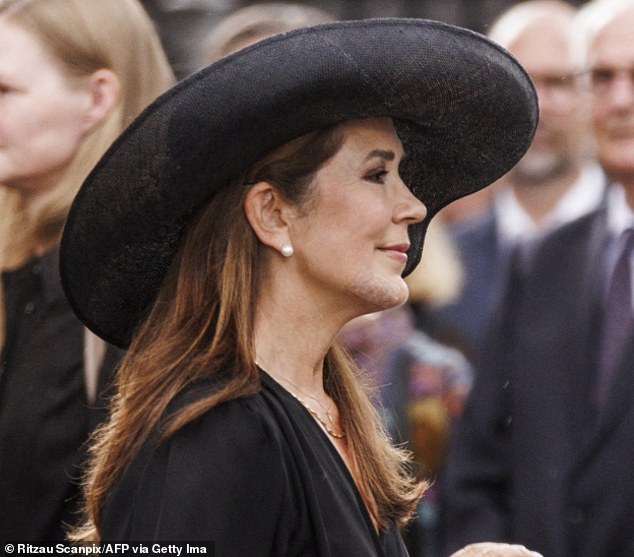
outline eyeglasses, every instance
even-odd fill
[[[590,79],[590,84],[593,94],[598,95],[602,95],[607,94],[619,79],[626,79],[630,85],[634,87],[634,67],[622,67],[598,66],[590,69],[587,73]]]
[[[577,92],[578,75],[571,73],[561,73],[531,72],[530,76],[536,88],[541,103],[547,100],[553,107],[558,106],[563,109],[571,106],[571,100]]]
[[[532,72],[530,75],[532,80],[536,87],[542,88],[549,91],[555,92],[557,91],[568,92],[573,90],[577,82],[577,74],[571,73],[566,73],[562,74],[558,73],[538,73]]]

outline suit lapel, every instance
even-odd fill
[[[594,392],[596,385],[596,378],[598,362],[599,332],[601,325],[601,313],[602,295],[605,284],[605,263],[604,258],[607,251],[607,233],[596,230],[590,240],[591,247],[588,265],[594,265],[599,272],[595,272],[585,300],[594,306],[586,308],[591,319],[586,320],[589,328],[587,334],[589,353],[588,360],[592,373],[588,374],[590,382],[587,386],[587,395],[586,399],[588,408],[586,412],[594,418],[589,425],[591,429],[588,433],[586,448],[588,456],[595,451],[598,444],[605,440],[609,433],[619,422],[624,413],[631,407],[634,400],[634,382],[631,377],[634,372],[634,332],[630,337],[625,353],[618,368],[615,372],[607,397],[601,409],[596,409]],[[605,231],[605,224],[601,228]]]
[[[596,365],[595,359],[600,312],[600,304],[603,280],[603,256],[605,252],[606,234],[605,207],[578,222],[576,229],[571,228],[572,236],[563,239],[574,252],[568,262],[570,271],[568,274],[569,290],[567,294],[572,310],[568,327],[570,337],[566,345],[576,348],[567,355],[569,375],[567,382],[570,393],[570,407],[561,410],[568,413],[572,434],[581,439],[587,435],[587,428],[596,422],[595,410],[592,404]]]
[[[622,415],[631,407],[634,400],[634,381],[631,379],[634,372],[634,335],[630,335],[626,350],[622,360],[614,375],[612,383],[609,389],[607,398],[599,415],[599,421],[597,431],[598,435],[602,437],[618,424]]]

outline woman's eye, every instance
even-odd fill
[[[388,171],[384,169],[380,169],[369,173],[365,176],[365,180],[375,183],[383,184],[388,173]]]
[[[11,86],[0,82],[0,94],[4,95],[13,92],[17,90]]]

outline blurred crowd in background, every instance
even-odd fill
[[[433,19],[469,28],[486,34],[493,20],[505,9],[517,2],[511,0],[314,0],[298,2],[298,5],[318,8],[328,12],[336,19],[355,19],[373,17],[417,17]],[[169,58],[177,75],[182,77],[201,65],[198,45],[209,29],[225,17],[236,10],[258,2],[239,0],[142,0],[144,5],[152,17],[156,21]],[[581,0],[576,0],[570,4],[577,5],[582,4]]]

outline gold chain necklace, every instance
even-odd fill
[[[305,396],[315,401],[327,417],[329,421],[327,421],[302,398],[293,390],[301,392],[301,390],[289,380],[276,377],[268,372],[265,372],[279,383],[286,384],[285,388],[289,394],[299,402],[320,424],[329,435],[336,439],[341,439],[345,438],[345,433],[342,431],[336,431],[333,426],[334,420],[329,410],[324,408],[320,401],[314,396],[305,393],[301,393]],[[256,365],[261,369],[266,371],[260,364],[256,362]],[[288,388],[289,384],[294,390]]]
[[[345,438],[345,433],[342,431],[336,431],[323,419],[319,413],[312,408],[300,397],[295,393],[287,388],[286,390],[321,424],[327,433],[336,439],[341,439]],[[325,411],[326,415],[331,423],[335,423],[332,417],[328,411]]]

